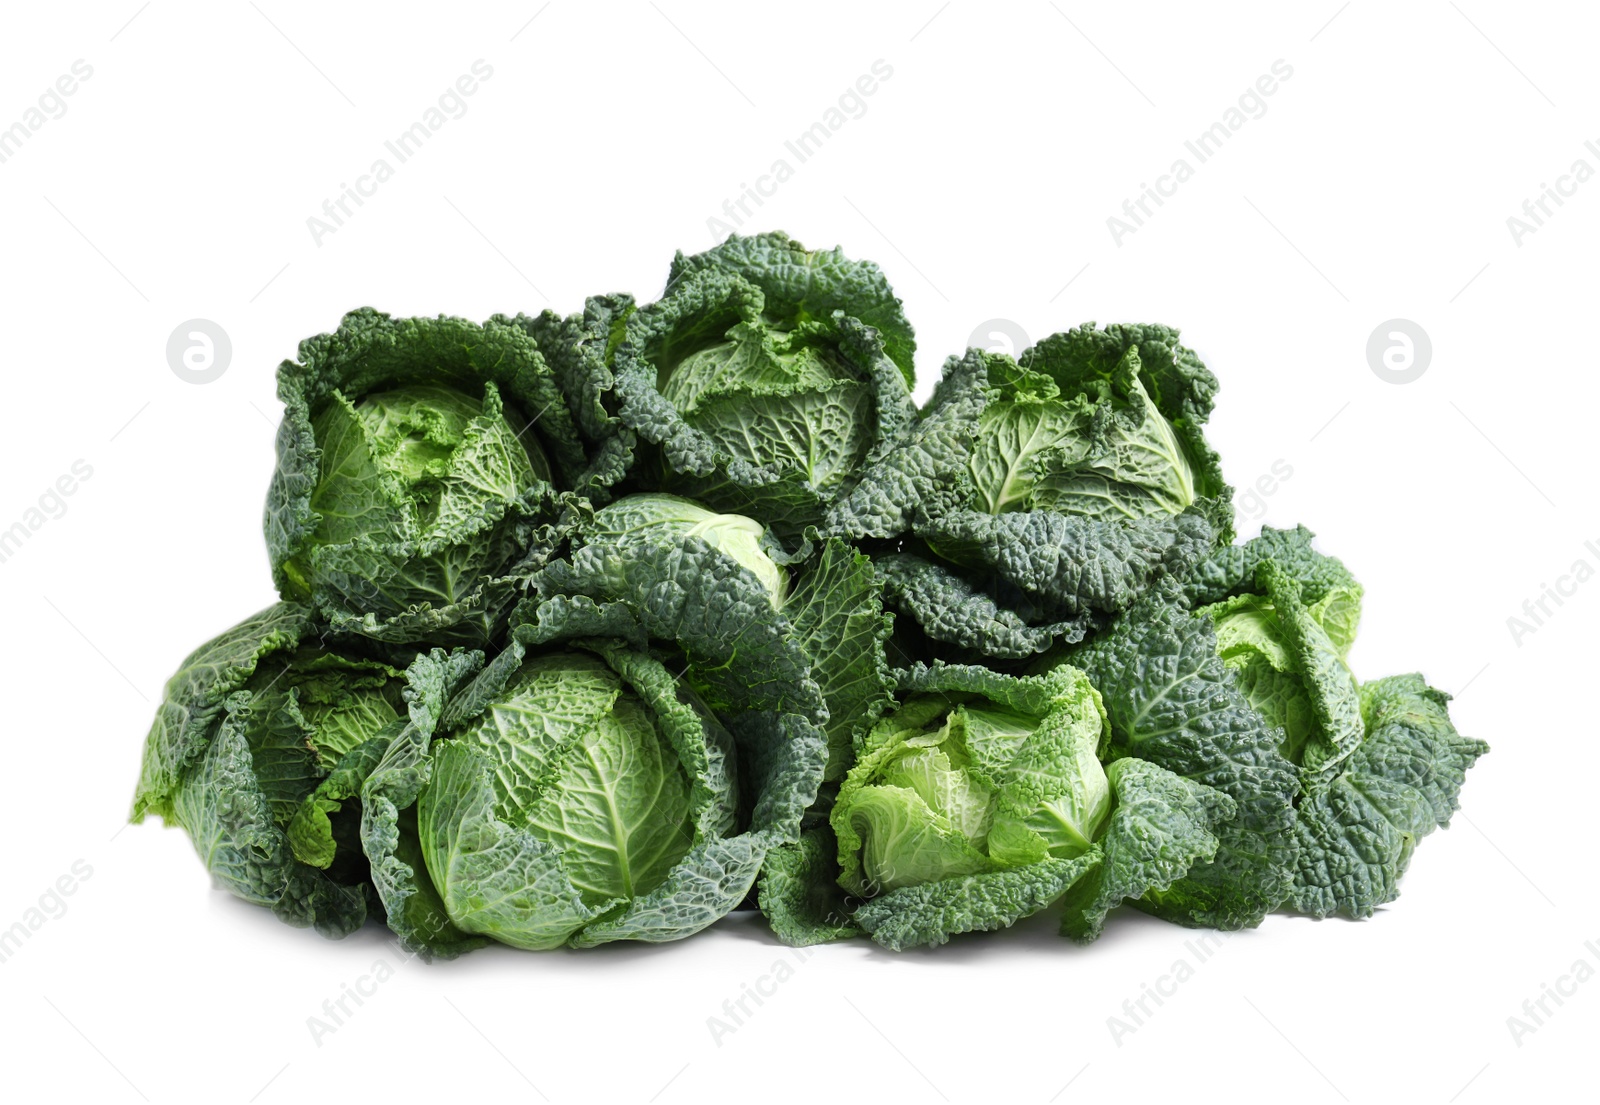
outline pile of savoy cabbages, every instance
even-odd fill
[[[1363,918],[1391,899],[1419,839],[1450,820],[1466,770],[1488,746],[1453,729],[1443,695],[1414,674],[1360,681],[1346,663],[1360,614],[1361,586],[1300,527],[1235,542],[1231,490],[1204,432],[1218,382],[1172,329],[1158,325],[1084,326],[1048,337],[1015,357],[975,348],[950,358],[928,403],[913,402],[913,332],[879,267],[768,233],[676,258],[659,300],[598,295],[572,317],[396,318],[363,308],[280,366],[281,423],[264,524],[279,601],[200,646],[171,679],[148,737],[133,812],[184,827],[218,885],[291,923],[340,937],[375,918],[416,953],[449,957],[492,940],[531,949],[687,938],[739,907],[758,907],[778,940],[797,945],[865,937],[899,950],[1057,910],[1063,936],[1089,942],[1123,903],[1182,925],[1241,929],[1280,909]]]

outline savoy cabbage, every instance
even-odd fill
[[[1064,937],[1089,943],[1123,904],[1186,926],[1251,927],[1277,910],[1365,918],[1393,899],[1421,838],[1450,821],[1467,770],[1488,747],[1454,729],[1445,696],[1416,675],[1359,679],[1350,661],[1364,592],[1302,527],[1234,543],[1232,493],[1206,432],[1219,382],[1171,327],[1083,324],[1011,356],[972,348],[949,359],[928,403],[913,403],[915,334],[880,268],[770,232],[674,258],[659,298],[597,294],[575,313],[403,319],[358,309],[279,367],[283,416],[264,520],[272,577],[282,600],[197,648],[170,679],[148,735],[132,812],[184,828],[220,888],[333,937],[380,918],[410,951],[446,959],[493,941],[530,949],[686,938],[739,908],[759,908],[776,939],[795,945],[868,937],[890,950],[937,944],[1053,908]]]
[[[1489,748],[1485,742],[1461,736],[1450,722],[1446,696],[1414,673],[1360,684],[1346,662],[1359,620],[1362,590],[1341,562],[1311,548],[1311,533],[1302,527],[1292,531],[1263,530],[1262,536],[1224,552],[1200,569],[1189,585],[1190,597],[1215,624],[1222,654],[1251,705],[1280,735],[1283,754],[1299,767],[1302,791],[1295,823],[1297,849],[1290,903],[1298,910],[1318,917],[1338,912],[1361,919],[1398,895],[1398,883],[1420,838],[1450,820],[1466,770]]]

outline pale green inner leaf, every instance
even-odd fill
[[[538,657],[526,662],[497,701],[455,737],[485,754],[491,765],[496,815],[512,827],[524,828],[562,851],[567,873],[591,905],[636,896],[657,886],[692,844],[689,779],[643,703],[599,659],[579,653]]]

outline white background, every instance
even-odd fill
[[[0,970],[0,1087],[100,1101],[287,1101],[361,1094],[371,1099],[730,1101],[862,1099],[1041,1102],[1121,1098],[1490,1101],[1593,1084],[1583,1053],[1600,1023],[1600,982],[1587,982],[1518,1046],[1506,1022],[1600,940],[1594,865],[1596,582],[1588,581],[1518,642],[1506,622],[1581,558],[1600,568],[1594,477],[1597,180],[1584,185],[1519,245],[1505,222],[1600,139],[1593,18],[1571,7],[1483,3],[1103,7],[1076,2],[752,5],[520,3],[488,8],[122,1],[101,6],[9,5],[0,28],[0,127],[16,121],[79,58],[94,74],[1,169],[5,385],[0,530],[17,521],[80,458],[94,473],[0,570],[6,714],[0,929],[19,919],[79,859],[93,874]],[[332,943],[216,893],[182,834],[151,823],[121,831],[148,722],[166,676],[195,644],[273,600],[259,524],[276,420],[274,366],[356,305],[421,314],[579,309],[586,293],[657,293],[674,250],[712,245],[711,217],[783,157],[795,171],[740,229],[774,229],[882,263],[919,331],[919,395],[984,320],[1009,319],[1035,338],[1092,319],[1176,324],[1224,383],[1210,435],[1240,489],[1283,460],[1293,471],[1239,525],[1308,523],[1368,587],[1355,663],[1363,678],[1416,669],[1453,694],[1458,727],[1494,746],[1469,778],[1455,824],[1425,841],[1399,900],[1365,924],[1280,917],[1230,940],[1133,1033],[1114,1040],[1107,1021],[1182,958],[1195,934],[1124,910],[1089,949],[1059,940],[1051,917],[932,952],[894,956],[869,944],[819,948],[801,963],[747,915],[682,944],[541,955],[491,948],[450,964],[401,963],[378,928]],[[480,58],[494,69],[474,98],[340,228],[316,242],[306,223]],[[169,333],[198,316],[232,335],[231,367],[205,387],[179,380],[164,356]],[[1431,334],[1433,363],[1404,387],[1377,378],[1364,353],[1370,332],[1398,316]],[[1294,72],[1205,165],[1184,150],[1281,58]],[[784,150],[881,58],[893,73],[805,164]],[[1133,235],[1114,240],[1105,220],[1182,156],[1195,174]],[[343,1026],[315,1044],[306,1021],[383,957],[398,969]],[[784,960],[796,969],[733,1034],[714,1039],[707,1022]]]

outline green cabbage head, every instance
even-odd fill
[[[292,925],[313,925],[329,935],[344,935],[360,925],[367,914],[363,885],[369,873],[359,837],[361,784],[405,724],[407,671],[319,645],[310,607],[281,602],[244,621],[197,649],[170,680],[148,738],[132,817],[138,821],[151,811],[186,830],[219,886],[247,901],[266,906]]]
[[[1362,589],[1342,562],[1313,548],[1311,531],[1264,528],[1258,538],[1221,550],[1199,566],[1185,587],[1189,601],[1214,623],[1219,651],[1253,708],[1275,729],[1283,755],[1298,767],[1301,793],[1294,814],[1295,860],[1287,905],[1318,918],[1337,912],[1360,920],[1399,895],[1399,881],[1422,838],[1450,822],[1467,769],[1489,749],[1485,742],[1459,734],[1448,713],[1449,696],[1429,686],[1418,673],[1358,683],[1346,661],[1359,621]]]
[[[1103,730],[1103,716],[1087,694],[1076,709],[1055,711],[1046,734],[1037,735],[1044,718],[977,696],[952,706],[943,694],[913,697],[872,731],[860,769],[852,773],[832,818],[842,841],[842,878],[848,890],[866,896],[953,876],[972,874],[1035,862],[1048,855],[1068,860],[1089,850],[1109,810],[1110,790],[1095,751]],[[1041,745],[1049,742],[1067,753],[1060,761],[1039,764]],[[1040,780],[1029,768],[1046,770],[1051,777]]]
[[[680,685],[659,662],[617,644],[594,644],[594,651],[566,650],[523,657],[515,645],[464,693],[477,711],[432,745],[432,777],[418,799],[417,822],[423,858],[450,920],[462,930],[534,950],[627,937],[651,940],[675,939],[706,926],[737,904],[754,880],[765,848],[730,834],[736,811],[731,739],[708,712],[679,696]],[[716,892],[705,890],[709,869],[722,873]]]
[[[960,443],[928,454],[933,469],[967,492],[957,501],[926,492],[911,527],[938,559],[927,563],[915,547],[890,567],[890,600],[934,639],[1000,658],[1019,658],[1044,649],[1053,640],[1077,642],[1106,615],[1121,613],[1162,578],[1179,576],[1232,537],[1231,489],[1222,478],[1219,459],[1203,434],[1218,384],[1194,352],[1178,344],[1176,331],[1158,325],[1115,325],[1099,330],[1091,324],[1044,339],[1016,358],[975,348],[947,363],[943,381],[924,412],[925,439]],[[879,491],[894,501],[907,497],[891,493],[904,481],[889,480]]]
[[[292,585],[310,595],[322,587],[338,588],[352,563],[366,557],[387,559],[391,550],[417,550],[407,558],[407,590],[432,589],[443,603],[453,600],[459,570],[471,567],[489,573],[501,572],[513,550],[459,543],[457,538],[492,518],[515,509],[528,493],[550,480],[549,465],[536,441],[519,435],[508,419],[497,389],[489,383],[480,399],[439,385],[417,385],[369,395],[354,403],[337,389],[312,424],[321,452],[317,481],[309,502],[319,521],[303,547],[282,566]]]
[[[1097,753],[1109,734],[1099,696],[1082,673],[1064,666],[1047,677],[1013,679],[980,669],[940,665],[912,670],[910,682],[929,693],[914,694],[869,731],[830,815],[839,848],[840,886],[864,900],[853,919],[889,946],[942,942],[953,932],[1002,927],[1050,903],[1099,859],[1095,843],[1112,810],[1111,788]]]
[[[663,298],[627,317],[615,355],[615,386],[620,420],[655,448],[646,468],[655,486],[688,495],[719,509],[751,515],[786,538],[823,521],[828,507],[853,488],[864,466],[882,457],[916,416],[910,393],[914,340],[899,303],[876,264],[848,260],[839,250],[810,251],[780,233],[730,240],[696,257],[677,257]]]
[[[284,598],[311,603],[336,631],[402,644],[487,644],[514,599],[516,577],[560,539],[551,527],[561,513],[554,488],[582,479],[585,457],[568,411],[530,335],[494,320],[482,327],[460,319],[395,319],[367,310],[351,314],[337,332],[302,342],[301,360],[280,367],[279,393],[287,408],[278,439],[279,464],[269,493],[266,526],[275,579]]]

